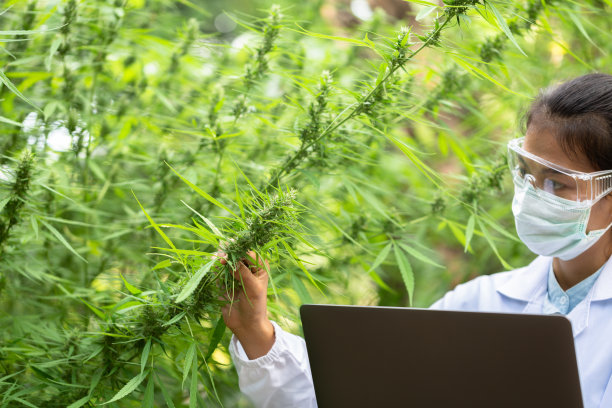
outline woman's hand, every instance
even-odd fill
[[[233,300],[222,307],[222,314],[227,327],[236,335],[249,359],[255,359],[268,353],[275,341],[274,328],[267,316],[267,291],[269,262],[265,261],[265,268],[262,259],[257,257],[253,251],[249,251],[246,258],[238,262],[236,270],[231,271],[235,279],[242,284],[242,288],[238,285],[234,286]],[[225,288],[227,301],[232,300],[232,288]],[[218,252],[221,264],[225,265],[227,262],[225,258],[226,254],[222,252]]]

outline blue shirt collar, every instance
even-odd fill
[[[543,313],[547,314],[558,313],[566,315],[578,304],[585,298],[595,283],[601,273],[603,266],[596,272],[564,292],[555,277],[551,261],[548,271],[548,283],[547,296],[543,308]]]

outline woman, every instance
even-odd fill
[[[444,309],[520,313],[564,314],[571,322],[574,336],[583,396],[586,408],[612,407],[612,264],[609,260],[612,253],[612,130],[612,76],[603,74],[588,74],[542,92],[526,115],[526,133],[524,138],[513,140],[509,143],[509,162],[515,186],[512,208],[519,237],[538,257],[528,266],[512,271],[482,276],[457,287],[431,306],[436,309]],[[229,347],[240,378],[240,388],[260,407],[316,407],[313,387],[305,344],[302,338],[283,331],[277,324],[268,320],[266,310],[268,275],[253,258],[240,264],[234,276],[242,280],[250,302],[246,300],[244,291],[238,295],[239,301],[224,309],[225,321],[234,334]]]

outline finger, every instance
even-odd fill
[[[221,264],[223,265],[227,264],[227,258],[226,260],[227,255],[226,253],[220,250],[218,250],[215,254],[211,255],[214,257],[212,258],[218,258]]]
[[[246,259],[247,262],[249,267],[256,267],[257,269],[262,268],[270,269],[269,268],[269,263],[266,259],[265,261],[265,265],[264,267],[264,262],[262,262],[263,258],[260,255],[253,251],[248,251],[250,252],[247,252],[248,257]]]
[[[260,278],[269,276],[270,270],[270,268],[269,261],[262,258],[258,256],[257,263],[258,267],[255,269],[254,274],[257,278]]]
[[[268,274],[269,276],[270,272],[270,261],[269,263],[267,259],[263,262],[265,262],[265,267],[263,264],[262,267],[259,269],[261,272],[257,274],[260,275],[263,273]]]
[[[241,261],[237,265],[237,269],[231,272],[235,279],[243,283],[244,287],[250,287],[254,283],[255,279],[251,270]]]
[[[247,264],[247,266],[251,267],[254,266],[259,266],[259,264],[257,261],[258,256],[256,254],[254,251],[248,251],[245,258],[244,258]]]
[[[266,278],[269,276],[269,271],[266,269],[262,268],[258,268],[256,272],[254,274],[255,277],[259,279]]]

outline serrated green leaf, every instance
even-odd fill
[[[476,215],[472,214],[469,218],[466,226],[465,237],[464,252],[467,252],[471,240],[474,232],[475,222],[475,216]]]
[[[51,69],[51,63],[53,59],[53,57],[59,48],[63,41],[63,40],[62,36],[59,36],[55,37],[51,44],[49,48],[49,53],[45,59],[45,67],[49,72]],[[49,117],[46,115],[45,113],[45,117]]]
[[[132,192],[141,209],[145,215],[149,222],[159,234],[166,243],[172,248],[176,250],[176,248],[174,244],[161,229],[158,224],[153,221],[153,220],[148,214],[136,196],[134,192]]]
[[[143,396],[142,407],[145,408],[153,408],[154,406],[154,382],[153,377],[154,376],[150,375],[149,376],[146,388]]]
[[[33,408],[39,408],[39,407],[21,398],[14,396],[13,396],[4,402],[16,401],[26,406]],[[4,406],[8,406],[10,405],[6,405]]]
[[[106,181],[106,177],[104,173],[100,167],[93,160],[89,160],[87,163],[89,167],[92,172],[98,179],[102,181]]]
[[[157,378],[158,386],[160,389],[162,393],[165,402],[168,408],[175,408],[173,401],[165,387],[163,382],[161,381],[160,380],[159,376],[156,371],[155,374]]]
[[[401,250],[398,245],[394,245],[394,251],[402,279],[406,287],[409,297],[409,305],[411,306],[413,302],[414,284],[414,276],[413,271],[409,262],[406,256]]]
[[[235,189],[236,197],[236,201],[239,207],[241,216],[244,220],[245,217],[245,215],[244,206],[241,197],[238,187],[236,178],[234,178]]]
[[[90,387],[89,385],[88,395],[92,395],[93,392],[96,388],[102,376],[105,371],[105,367],[101,367],[96,370],[96,371],[92,377]]]
[[[205,357],[205,361],[209,359],[217,347],[217,346],[223,337],[225,330],[226,326],[224,321],[223,316],[220,316],[217,321],[214,329],[210,337],[209,342],[209,346],[208,351]]]
[[[184,310],[183,312],[179,313],[176,315],[171,319],[163,324],[162,326],[168,326],[173,324],[177,322],[183,318],[186,314],[186,313]]]
[[[385,76],[386,71],[387,73],[387,68],[388,66],[386,62],[382,62],[378,68],[378,75],[376,78],[376,85],[380,84]]]
[[[264,200],[266,199],[266,196],[255,187],[255,186],[238,165],[234,162],[235,166],[242,175],[252,189],[258,196]]]
[[[484,5],[489,7],[493,13],[500,27],[504,33],[508,38],[520,52],[522,55],[527,56],[518,44],[513,34],[509,28],[505,20],[493,3],[493,1],[486,1]]]
[[[74,254],[80,259],[86,263],[88,263],[88,261],[79,254],[74,249],[66,240],[57,229],[56,229],[50,224],[41,218],[40,221],[56,238],[59,242],[63,244],[68,250]]]
[[[131,294],[136,295],[137,295],[143,292],[128,282],[122,274],[120,271],[120,276],[126,288]]]
[[[0,122],[8,124],[19,127],[23,127],[23,124],[7,118],[3,116],[0,116]]]
[[[147,363],[152,344],[151,342],[151,338],[148,338],[141,355],[141,374],[143,373]]]
[[[299,33],[307,35],[315,38],[319,38],[332,40],[346,42],[356,45],[371,48],[367,42],[351,38],[345,37],[336,36],[318,33],[307,30],[298,25],[301,30],[292,30]]]
[[[0,70],[0,82],[1,82],[12,92],[24,101],[33,107],[37,110],[42,113],[42,110],[37,106],[29,99],[22,94],[9,79],[5,74],[4,71]]]
[[[498,250],[497,247],[493,241],[493,239],[486,228],[485,227],[480,218],[479,217],[476,221],[482,232],[485,238],[494,252],[498,259],[507,270],[515,269],[507,263],[501,256],[501,255]]]
[[[488,225],[501,234],[507,238],[518,243],[522,243],[522,241],[516,237],[516,236],[509,232],[509,230],[500,225],[486,213],[483,213],[479,218]]]
[[[197,287],[200,282],[204,276],[208,273],[213,265],[218,259],[214,258],[199,269],[189,280],[185,285],[180,293],[176,299],[176,303],[180,303],[189,297]]]
[[[88,395],[78,400],[67,406],[67,408],[79,408],[83,406],[85,404],[91,399],[91,396]]]
[[[385,133],[385,136],[393,142],[412,162],[435,186],[440,186],[439,182],[441,178],[438,173],[426,164],[417,156],[413,150],[413,148],[404,142],[394,137],[390,134]]]
[[[432,6],[427,6],[421,9],[415,18],[417,22],[422,20],[438,8],[438,6],[434,5],[430,5]]]
[[[292,273],[291,276],[291,285],[298,295],[299,298],[302,303],[313,303],[313,300],[300,277]]]
[[[197,357],[197,354],[194,353],[194,356],[192,361],[191,372],[191,383],[190,387],[189,406],[191,408],[197,408],[197,401],[198,392],[197,388],[198,382]]]
[[[149,369],[145,373],[141,373],[133,378],[127,383],[108,401],[100,405],[105,405],[119,400],[125,397],[135,391],[142,382],[149,374]]]
[[[223,237],[223,235],[220,231],[209,219],[202,215],[187,204],[183,201],[181,199],[181,202],[191,210],[203,220],[209,227],[213,232],[215,234],[220,237]]]
[[[57,30],[63,26],[59,26],[61,27],[50,28],[52,29],[34,30],[0,30],[0,35],[12,36],[17,35],[28,35],[40,33],[45,33],[53,30]]]
[[[407,244],[402,242],[398,242],[401,247],[409,254],[415,258],[420,260],[425,263],[441,268],[444,268],[444,266],[439,264],[435,262],[429,257]]]
[[[479,76],[488,80],[494,84],[505,90],[510,93],[520,96],[526,96],[520,94],[514,90],[509,88],[494,78],[486,72],[475,65],[471,63],[466,60],[465,56],[451,53],[452,58],[460,65],[469,72],[472,72]]]
[[[581,33],[590,43],[601,51],[604,52],[591,38],[577,15],[578,14],[575,10],[568,10],[567,15],[572,21],[576,26]]]
[[[35,234],[35,239],[38,240],[39,238],[39,233],[38,224],[36,218],[37,217],[33,214],[30,215],[30,220],[32,227],[33,230]],[[0,202],[0,212],[2,207]]]
[[[185,355],[185,358],[183,368],[183,375],[182,386],[184,386],[184,384],[189,373],[192,363],[192,359],[193,360],[196,353],[196,345],[195,343],[191,343]]]
[[[305,267],[297,255],[289,245],[283,240],[284,241],[280,241],[287,251],[291,256],[292,261],[303,271],[310,281],[317,289],[323,293],[322,290],[317,283],[312,275]]]
[[[166,268],[171,266],[172,265],[172,261],[169,259],[165,259],[167,260],[164,260],[155,265],[151,270],[156,270]]]
[[[426,6],[432,6],[439,7],[436,4],[428,1],[420,0],[403,0],[409,3],[413,3]]]
[[[88,302],[81,298],[79,298],[83,303],[97,315],[100,319],[105,320],[106,320],[106,317],[104,313],[97,308],[90,304]]]
[[[375,269],[382,264],[387,257],[391,249],[392,245],[393,244],[389,243],[381,250],[372,264],[367,272],[368,273]]]
[[[394,294],[397,293],[397,292],[387,285],[378,274],[377,274],[375,270],[371,270],[368,274],[380,288]]]
[[[0,213],[6,205],[10,200],[10,197],[3,198],[5,199],[0,200]]]

